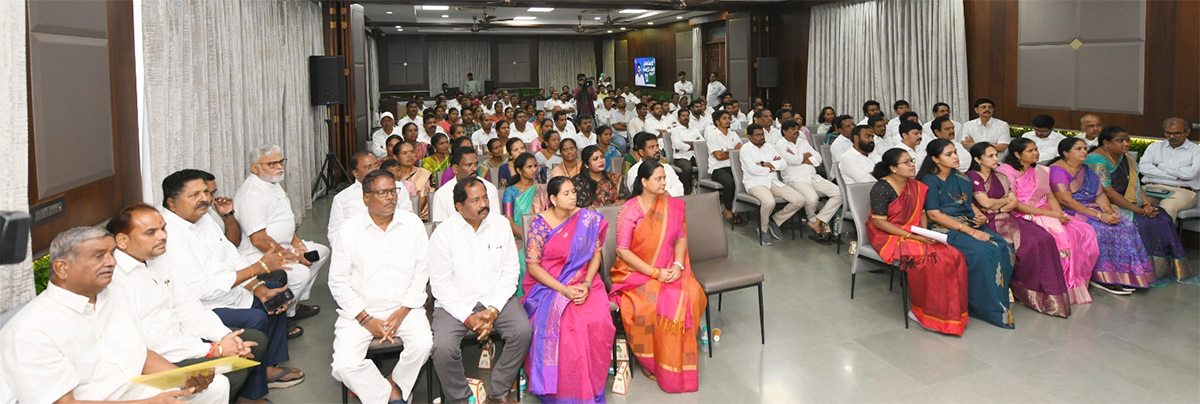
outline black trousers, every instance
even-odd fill
[[[725,167],[714,170],[711,175],[711,179],[721,184],[723,188],[719,192],[719,198],[723,206],[728,210],[732,211],[732,205],[735,195],[735,184],[733,175],[730,167]]]
[[[685,195],[686,194],[692,194],[694,173],[693,175],[694,159],[675,159],[673,162],[675,166],[679,167],[683,172],[679,174],[679,178],[683,185]]]

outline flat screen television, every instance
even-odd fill
[[[647,57],[645,58],[635,58],[635,73],[634,80],[636,86],[651,87],[656,87],[656,59],[652,57]]]

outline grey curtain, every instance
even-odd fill
[[[365,66],[368,95],[368,103],[370,107],[368,114],[369,123],[372,133],[379,120],[379,116],[382,112],[382,107],[379,103],[379,80],[377,40],[372,36],[366,36],[365,47],[366,57]]]
[[[296,217],[301,218],[312,202],[311,187],[329,146],[324,121],[327,109],[310,105],[308,56],[323,54],[320,7],[316,2],[302,0],[142,0],[144,70],[143,151],[143,179],[154,185],[151,202],[162,199],[160,181],[172,172],[185,168],[203,169],[216,175],[223,196],[231,196],[249,173],[248,151],[265,144],[279,144],[288,160],[288,172],[283,187],[288,191]]]
[[[0,160],[0,205],[0,211],[28,211],[28,118],[26,63],[26,1],[0,1],[0,99],[7,100],[0,109],[0,143],[4,148],[4,158]],[[26,258],[24,263],[0,266],[0,312],[8,311],[32,299],[34,295],[33,280],[30,259]],[[29,245],[25,245],[26,255],[29,258]]]
[[[611,38],[603,40],[602,51],[602,56],[603,72],[609,77],[615,77],[615,41]]]
[[[951,105],[953,119],[963,122],[968,116],[968,93],[963,0],[869,0],[855,3],[834,3],[816,6],[811,9],[808,71],[807,116],[815,116],[824,105],[833,106],[839,114],[849,114],[857,120],[862,116],[861,105],[868,99],[878,100],[890,116],[893,101],[906,99],[923,121],[929,121],[932,104],[941,101]]]
[[[467,72],[473,73],[474,79],[481,82],[490,79],[491,57],[491,48],[489,43],[484,41],[429,41],[428,48],[429,85],[431,93],[439,93],[441,83],[448,83],[450,87],[457,87],[461,88],[465,85]]]
[[[540,88],[569,86],[574,89],[576,82],[576,77],[580,72],[592,77],[597,76],[595,53],[592,42],[581,41],[540,41],[538,51],[538,71]]]

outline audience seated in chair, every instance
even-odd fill
[[[742,145],[740,137],[730,129],[731,117],[729,113],[723,110],[718,110],[712,114],[715,127],[706,134],[706,142],[709,155],[705,156],[708,160],[708,170],[711,179],[721,184],[722,188],[719,192],[725,218],[735,225],[746,225],[746,220],[732,213],[732,206],[735,194],[734,180],[731,169],[730,151],[739,149]]]
[[[1010,125],[1006,122],[994,117],[996,103],[986,98],[980,98],[973,102],[973,108],[979,118],[969,121],[962,125],[961,144],[966,147],[970,147],[976,142],[986,141],[994,145],[1003,156],[1007,150],[1007,145],[1011,142]],[[931,127],[935,129],[935,135],[943,137],[936,132],[937,125],[931,123]],[[944,116],[948,119],[948,115]]]
[[[666,159],[661,157],[658,139],[652,134],[648,132],[640,132],[634,136],[631,153],[626,156],[626,164],[631,165],[626,171],[630,173],[636,173],[641,164],[647,160],[657,161],[665,167],[667,167],[668,172],[666,177],[667,185],[667,193],[674,197],[681,197],[684,193],[684,187],[677,173],[667,165]],[[626,175],[625,184],[627,188],[632,188],[635,176],[630,176]]]
[[[782,138],[774,145],[776,151],[786,163],[777,168],[781,173],[783,182],[800,193],[804,198],[804,207],[808,220],[807,225],[816,233],[809,238],[823,244],[833,242],[834,234],[828,227],[842,204],[842,196],[838,186],[817,174],[816,167],[822,164],[822,157],[801,135],[801,124],[793,120],[783,122],[781,126]],[[819,197],[827,197],[828,199],[818,212]]]
[[[455,173],[455,178],[441,185],[433,197],[431,217],[431,222],[442,222],[451,216],[455,210],[453,202],[453,189],[457,183],[466,178],[477,178],[478,170],[478,158],[473,149],[469,147],[462,147],[452,151],[450,169]],[[483,181],[487,194],[491,206],[501,206],[498,192],[495,186],[489,181]]]
[[[865,125],[857,125],[850,131],[853,147],[835,157],[840,175],[847,185],[858,183],[873,182],[877,180],[870,174],[874,166],[880,161],[878,155],[873,153],[875,149],[874,135],[869,127]]]
[[[1055,121],[1051,116],[1040,114],[1033,118],[1032,124],[1034,129],[1023,133],[1021,137],[1031,140],[1037,145],[1042,160],[1037,163],[1045,165],[1057,155],[1056,151],[1058,143],[1065,139],[1065,136],[1054,130]]]
[[[351,156],[349,164],[350,173],[355,181],[336,195],[333,199],[328,222],[328,239],[331,245],[337,240],[337,233],[343,222],[355,216],[367,213],[366,206],[362,203],[363,187],[363,180],[369,172],[380,169],[378,162],[372,154],[361,152]],[[405,185],[397,181],[395,186],[402,191],[395,204],[397,210],[413,212],[411,197],[412,194]]]
[[[783,235],[779,224],[785,222],[801,208],[805,205],[804,195],[779,180],[778,172],[788,164],[772,145],[766,142],[763,126],[753,122],[747,129],[749,145],[740,148],[739,162],[742,173],[742,178],[746,191],[759,201],[760,226],[758,236],[761,244],[768,246],[772,245],[772,239],[781,240]],[[782,198],[788,203],[772,216],[776,206],[776,197]]]
[[[1158,204],[1164,212],[1174,219],[1178,219],[1180,211],[1197,206],[1197,193],[1200,189],[1200,146],[1188,140],[1191,132],[1187,121],[1177,117],[1172,117],[1163,122],[1163,133],[1167,141],[1154,143],[1147,147],[1140,160],[1139,167],[1143,176],[1142,180],[1152,192],[1148,193],[1149,201]],[[1170,194],[1163,199],[1163,194]]]

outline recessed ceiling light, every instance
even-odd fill
[[[397,28],[398,33],[399,32],[403,32],[403,29],[401,28]]]
[[[448,15],[444,14],[440,16],[443,18],[447,18],[450,16]]]
[[[395,13],[391,11],[386,11],[388,12],[384,12],[388,15],[391,15]]]
[[[624,10],[619,11],[620,14],[634,14],[645,13],[648,11],[644,9],[626,9]]]
[[[679,20],[683,19],[683,16],[676,16],[676,19]]]
[[[401,29],[403,27],[399,25],[398,25],[394,27],[397,29]]]
[[[449,6],[443,5],[425,5],[420,7],[422,10],[431,11],[445,11],[449,9]]]
[[[554,10],[554,8],[542,7],[531,7],[526,11],[533,12],[550,12]]]
[[[662,11],[651,11],[644,14],[638,16],[632,19],[638,19],[647,18],[652,16],[657,15],[662,13]]]
[[[601,17],[594,17],[594,20],[601,20]]]
[[[652,22],[648,22],[648,25],[654,25],[654,22],[650,21]]]
[[[513,19],[517,21],[525,21],[536,20],[537,18],[538,17],[530,16],[517,16],[513,18]]]
[[[613,33],[613,30],[607,30],[607,33]]]
[[[625,31],[626,29],[625,27],[621,27],[620,29],[621,31]]]

